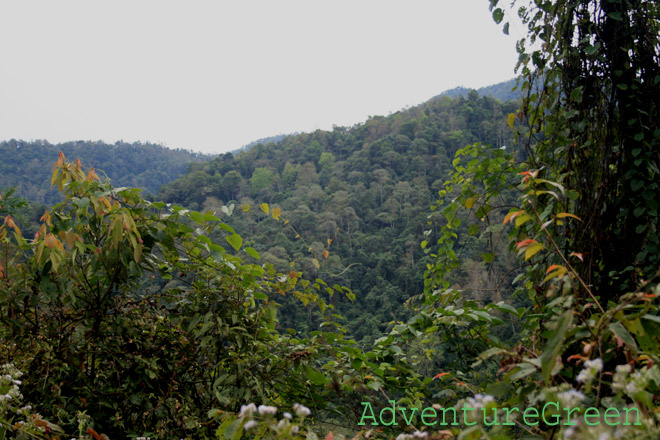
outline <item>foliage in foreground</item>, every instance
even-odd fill
[[[313,333],[307,341],[277,330],[274,297],[287,293],[331,311],[321,296],[343,290],[318,283],[304,286],[298,273],[276,274],[265,267],[247,264],[208,239],[207,219],[226,231],[226,242],[239,252],[243,239],[211,215],[143,202],[134,191],[106,187],[75,164],[60,162],[53,181],[67,190],[67,200],[46,216],[36,241],[28,243],[8,216],[3,227],[2,351],[25,373],[24,393],[49,411],[49,417],[72,433],[81,409],[112,434],[238,438],[314,438],[336,420],[361,430],[355,437],[535,439],[657,439],[660,435],[660,318],[658,308],[657,202],[649,193],[658,178],[658,115],[657,100],[660,8],[653,2],[618,0],[549,2],[538,0],[519,12],[530,29],[530,39],[544,41],[542,48],[527,55],[525,43],[520,44],[525,100],[521,112],[509,116],[508,124],[527,139],[528,162],[520,166],[502,150],[473,145],[459,151],[435,208],[447,218],[436,243],[422,242],[435,262],[427,267],[423,295],[410,301],[415,314],[407,323],[399,322],[366,353],[357,350],[329,315],[324,325],[336,331]],[[460,265],[460,243],[466,236],[498,234],[508,229],[511,251],[518,254],[523,272],[515,281],[521,308],[505,302],[481,304],[478,296],[451,287],[449,274]],[[448,425],[425,419],[422,407],[431,414],[468,407],[462,424]],[[2,380],[2,396],[16,397],[17,373],[11,369]],[[298,408],[300,419],[317,415],[323,426],[277,414],[280,408]],[[515,185],[521,197],[513,204],[502,197],[503,189]],[[519,408],[505,420],[491,418],[506,408]],[[471,213],[469,226],[461,228],[460,211]],[[499,23],[505,15],[492,0],[493,16]],[[2,417],[13,417],[20,408],[3,408]],[[489,263],[502,256],[487,252],[484,258]],[[594,88],[587,88],[589,79],[598,79]],[[567,412],[582,407],[577,417]]]
[[[242,247],[242,238],[215,216],[142,200],[137,190],[113,187],[99,181],[92,168],[86,175],[79,162],[68,164],[62,154],[53,172],[53,183],[65,192],[65,200],[43,215],[41,227],[33,240],[25,239],[9,214],[0,230],[4,257],[0,274],[0,339],[2,362],[12,361],[24,374],[25,396],[28,402],[37,402],[47,419],[69,432],[78,423],[76,414],[82,410],[96,427],[114,438],[127,433],[202,438],[214,430],[206,414],[210,407],[236,412],[242,402],[254,399],[285,404],[304,402],[317,410],[342,412],[344,395],[328,388],[329,378],[318,369],[318,358],[333,359],[336,385],[348,396],[364,381],[344,360],[355,344],[344,339],[323,297],[352,294],[344,288],[300,280],[300,272],[276,273],[267,265],[245,264],[239,256],[243,252],[259,259],[255,250]],[[306,304],[315,304],[325,318],[325,330],[302,339],[292,330],[278,329],[276,297],[289,294]],[[234,254],[207,238],[213,227],[222,228]]]

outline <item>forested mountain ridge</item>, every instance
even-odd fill
[[[205,163],[192,164],[187,174],[161,188],[158,198],[203,211],[213,210],[220,215],[222,205],[256,206],[264,202],[282,209],[282,217],[290,221],[289,228],[237,209],[228,222],[241,234],[250,238],[250,245],[259,251],[263,261],[272,263],[277,270],[287,270],[293,261],[310,278],[317,276],[350,287],[357,296],[358,306],[342,310],[356,338],[370,340],[378,336],[388,322],[404,314],[401,304],[421,291],[425,258],[420,245],[429,226],[429,207],[447,178],[455,152],[466,145],[478,142],[500,148],[514,143],[505,117],[519,108],[516,102],[501,102],[491,97],[482,97],[473,91],[465,98],[441,97],[389,116],[377,116],[353,127],[287,136],[277,143],[259,144],[235,156],[229,152]],[[462,282],[489,277],[482,261],[465,263]],[[305,316],[297,316],[296,322],[305,321]]]
[[[502,101],[513,100],[517,100],[522,98],[521,92],[512,90],[516,85],[516,78],[510,80],[487,86],[482,87],[475,90],[481,96],[489,96]],[[459,86],[452,89],[447,90],[439,94],[435,98],[442,96],[449,96],[455,98],[459,96],[467,96],[470,91],[476,89],[465,88],[467,87]]]
[[[59,200],[58,191],[50,186],[50,170],[60,151],[72,159],[79,158],[84,165],[93,165],[101,177],[105,173],[116,187],[124,186],[140,188],[149,193],[156,193],[159,187],[184,173],[189,163],[209,160],[211,156],[184,150],[175,150],[151,143],[133,143],[117,142],[111,145],[100,141],[73,141],[54,145],[42,140],[33,141],[9,140],[0,143],[0,183],[0,187],[17,187],[17,194],[33,202],[52,204]]]

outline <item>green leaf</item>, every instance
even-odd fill
[[[226,237],[227,242],[236,250],[238,251],[242,245],[243,240],[241,236],[235,233],[234,234],[227,236]]]
[[[496,254],[494,253],[482,253],[482,255],[481,255],[484,262],[488,263],[492,263],[494,261]]]
[[[309,380],[313,385],[325,385],[328,381],[324,375],[320,372],[309,366],[307,366],[306,369],[306,373]]]
[[[543,378],[546,382],[549,381],[552,371],[553,370],[558,356],[562,351],[562,346],[566,333],[572,322],[573,317],[572,312],[569,310],[564,312],[557,322],[556,326],[552,333],[552,337],[548,341],[545,346],[543,352],[539,358],[541,362]]]
[[[504,12],[501,8],[497,8],[493,11],[492,15],[494,20],[497,24],[500,24],[502,21],[504,17]]]
[[[646,314],[641,317],[644,319],[646,319],[660,324],[660,316],[653,315],[649,314]]]
[[[633,337],[623,325],[619,322],[612,322],[609,326],[610,331],[614,334],[625,343],[625,344],[634,349],[637,350],[637,345]]]
[[[213,221],[220,221],[220,219],[216,216],[212,214],[208,213],[202,215],[202,220],[206,222]]]
[[[258,260],[260,260],[260,256],[258,252],[254,249],[251,247],[246,247],[244,250],[247,254]]]

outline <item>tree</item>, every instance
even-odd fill
[[[660,190],[660,62],[660,6],[657,2],[641,0],[572,0],[559,2],[534,1],[531,8],[520,7],[520,15],[529,28],[529,38],[518,43],[522,71],[521,87],[526,95],[524,109],[526,146],[530,168],[543,168],[542,174],[558,181],[573,191],[574,195],[565,208],[582,219],[567,231],[567,247],[581,253],[587,261],[578,269],[585,282],[594,286],[604,298],[614,299],[653,277],[660,265],[660,208],[657,195]],[[497,21],[502,20],[502,9],[492,11]],[[491,9],[497,5],[497,0],[491,0]]]
[[[267,168],[260,168],[255,169],[250,180],[253,194],[257,195],[263,190],[271,187],[273,178],[271,170]]]

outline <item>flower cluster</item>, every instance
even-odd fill
[[[278,408],[274,406],[264,405],[258,405],[251,403],[246,405],[242,405],[239,414],[240,418],[248,419],[243,425],[243,429],[247,431],[259,426],[260,423],[266,423],[279,434],[287,433],[292,434],[298,434],[300,431],[300,427],[292,422],[293,417],[291,413],[285,411],[282,415],[283,418],[275,423],[274,416],[277,414]],[[311,415],[311,410],[302,404],[295,404],[292,409],[301,422],[307,417]],[[254,418],[257,415],[261,420]]]
[[[600,358],[585,361],[583,370],[578,374],[577,381],[585,384],[586,385],[590,385],[593,381],[597,375],[603,368],[603,364]]]
[[[421,431],[417,431],[412,434],[407,434],[403,433],[398,435],[395,440],[405,440],[422,439],[426,438],[428,436],[428,432]]]
[[[558,393],[557,397],[562,408],[574,408],[578,406],[586,397],[584,394],[572,388],[568,390]]]
[[[22,398],[19,387],[22,384],[19,378],[23,375],[13,364],[5,364],[0,367],[0,415],[10,407],[14,407],[18,405]]]

